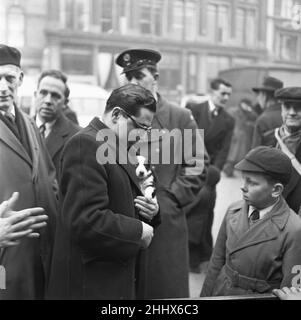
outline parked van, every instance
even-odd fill
[[[264,77],[269,76],[275,77],[283,81],[285,87],[290,86],[301,86],[301,68],[298,68],[286,66],[281,66],[269,65],[262,65],[243,67],[233,68],[225,70],[219,72],[219,76],[229,82],[233,85],[233,93],[230,98],[228,105],[231,106],[236,106],[242,98],[249,98],[255,102],[255,96],[252,90],[252,87],[257,87],[261,85]]]
[[[98,86],[87,84],[68,82],[68,85],[70,89],[69,106],[72,110],[76,112],[80,126],[84,127],[96,116],[101,116],[104,112],[106,101],[109,96],[109,92]],[[22,110],[33,116],[35,114],[34,99],[34,93],[37,87],[37,80],[32,77],[25,76],[23,82],[18,91],[19,103]]]

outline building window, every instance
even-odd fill
[[[89,6],[89,2],[85,0],[65,0],[64,5],[65,3],[65,27],[68,29],[72,29],[76,30],[85,31],[89,30],[90,21],[89,13],[90,9]]]
[[[176,0],[171,3],[173,4],[172,9],[171,23],[169,24],[170,28],[170,34],[171,32],[173,38],[179,39],[183,39],[184,35],[184,2],[180,0]]]
[[[158,36],[161,36],[163,32],[163,19],[165,10],[164,9],[164,0],[155,0],[154,7],[154,34]]]
[[[162,59],[160,62],[159,68],[160,74],[160,78],[159,83],[160,87],[169,90],[176,90],[178,85],[181,84],[181,59],[180,55],[172,53],[163,53],[162,55]]]
[[[230,66],[230,61],[229,57],[221,56],[213,56],[213,55],[207,57],[207,82],[208,88],[211,81],[218,76],[218,73],[223,70],[228,69]]]
[[[93,75],[93,54],[91,48],[84,48],[78,49],[78,47],[72,46],[62,47],[61,58],[61,64],[63,72],[72,75]]]
[[[230,10],[228,6],[227,5],[209,4],[207,7],[207,34],[208,36],[213,42],[224,43],[229,39],[230,23]]]
[[[187,87],[188,93],[196,93],[197,89],[197,56],[194,54],[189,54],[188,58],[188,62],[187,75],[188,76],[187,83]]]
[[[297,61],[298,45],[298,37],[294,35],[286,34],[279,34],[278,44],[277,53],[279,59],[289,61]]]
[[[239,44],[248,46],[249,47],[256,45],[257,33],[257,26],[256,28],[257,20],[257,14],[255,9],[242,8],[238,8],[236,12],[236,37],[239,43]]]
[[[19,6],[18,5],[14,5],[9,8],[7,14],[7,41],[8,45],[18,47],[23,47],[25,43],[25,17],[23,9]]]
[[[141,0],[139,1],[140,7],[140,30],[142,34],[150,34],[151,32],[151,11],[152,13],[151,6],[151,1],[149,0]]]
[[[185,36],[186,40],[191,40],[191,41],[195,40],[197,31],[197,29],[196,29],[198,24],[197,17],[197,8],[195,0],[189,0],[191,1],[186,1],[185,6],[185,31],[186,35]]]

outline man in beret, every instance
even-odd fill
[[[258,104],[262,107],[263,112],[257,119],[255,123],[254,131],[253,135],[252,148],[263,145],[268,146],[273,146],[275,142],[274,129],[280,126],[282,122],[281,113],[281,106],[275,97],[275,91],[279,89],[283,88],[283,82],[277,78],[271,77],[267,77],[263,79],[263,84],[259,87],[252,88],[256,95]]]
[[[156,102],[150,91],[136,85],[129,84],[113,91],[107,102],[103,118],[95,117],[89,125],[74,136],[67,142],[61,157],[60,200],[61,210],[57,225],[57,230],[48,295],[49,299],[91,299],[96,300],[133,299],[139,297],[145,276],[145,271],[140,260],[143,250],[150,245],[153,235],[153,227],[159,223],[158,207],[157,203],[142,196],[135,172],[135,167],[129,162],[127,148],[132,147],[132,142],[128,140],[128,134],[137,129],[142,134],[150,130],[153,117],[156,111]]]
[[[16,211],[32,207],[43,207],[48,217],[48,225],[41,232],[41,237],[37,239],[24,238],[18,246],[3,249],[0,256],[0,265],[5,266],[7,283],[6,290],[0,290],[0,299],[42,299],[44,295],[50,262],[57,204],[55,193],[56,184],[55,177],[55,170],[34,121],[21,111],[17,105],[17,91],[23,80],[23,73],[20,65],[21,55],[18,49],[0,44],[0,51],[0,180],[4,185],[0,190],[0,202],[9,198],[13,192],[18,191],[20,196],[15,206]]]
[[[293,171],[291,179],[284,191],[284,196],[289,206],[297,213],[300,211],[301,201],[301,134],[301,87],[289,87],[276,91],[275,97],[281,102],[282,110],[282,125],[274,131],[276,140],[275,145],[279,148],[291,159],[293,167]]]
[[[291,161],[281,150],[263,146],[251,150],[241,162],[236,165],[236,169],[242,171],[243,185],[241,189],[243,194],[243,201],[230,205],[220,229],[205,281],[201,292],[201,296],[220,296],[270,293],[275,289],[286,287],[291,287],[295,276],[294,267],[300,265],[301,257],[301,220],[288,206],[282,195],[284,187],[290,180],[292,169]]]
[[[185,209],[189,204],[195,200],[198,193],[203,186],[205,177],[204,162],[208,164],[208,157],[201,138],[197,130],[196,124],[189,110],[181,108],[164,99],[157,91],[159,76],[157,65],[161,58],[161,54],[157,51],[145,49],[131,49],[123,52],[116,58],[116,63],[123,68],[123,72],[130,83],[138,84],[151,91],[157,101],[157,109],[151,128],[159,130],[163,135],[161,145],[160,138],[153,134],[146,144],[153,153],[149,152],[151,164],[153,158],[164,159],[163,152],[169,152],[170,158],[168,163],[161,162],[153,163],[153,167],[158,178],[157,197],[160,207],[160,213],[162,217],[161,225],[157,228],[151,245],[148,251],[148,265],[146,298],[152,299],[169,298],[184,298],[189,296],[188,277],[189,273],[188,252],[188,236]],[[201,145],[197,157],[193,159],[187,148],[182,148],[182,142],[179,138],[174,140],[174,147],[163,151],[163,145],[172,129],[179,129],[183,138],[185,128],[192,133],[191,154],[196,154],[196,144]],[[177,154],[181,161],[174,161],[174,150],[183,150]]]

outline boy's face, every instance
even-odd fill
[[[275,202],[275,190],[275,186],[268,182],[266,178],[261,174],[259,173],[243,171],[242,174],[243,182],[243,186],[241,189],[243,193],[243,198],[249,206],[251,205],[260,210],[270,206]]]

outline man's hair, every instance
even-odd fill
[[[136,70],[129,71],[125,73],[125,75],[128,81],[130,81],[134,78],[138,80],[141,80],[144,76],[140,69]],[[157,69],[153,67],[149,66],[148,67],[144,67],[148,70],[153,74],[157,73]]]
[[[52,70],[47,70],[42,72],[38,79],[38,88],[43,78],[48,77],[48,76],[51,77],[61,80],[65,85],[65,91],[64,93],[66,101],[67,104],[70,93],[70,90],[67,84],[68,77],[62,72],[58,70],[56,70],[50,69]]]
[[[215,78],[217,79],[212,80],[210,84],[210,88],[213,90],[219,90],[220,85],[223,85],[227,87],[232,88],[232,85],[228,82],[220,78]]]
[[[107,101],[105,109],[105,113],[108,113],[116,107],[118,107],[124,110],[131,115],[135,116],[139,116],[141,108],[145,108],[154,113],[156,112],[156,101],[151,92],[141,86],[129,84],[125,86],[114,90],[111,95]],[[135,91],[131,88],[135,87]]]

